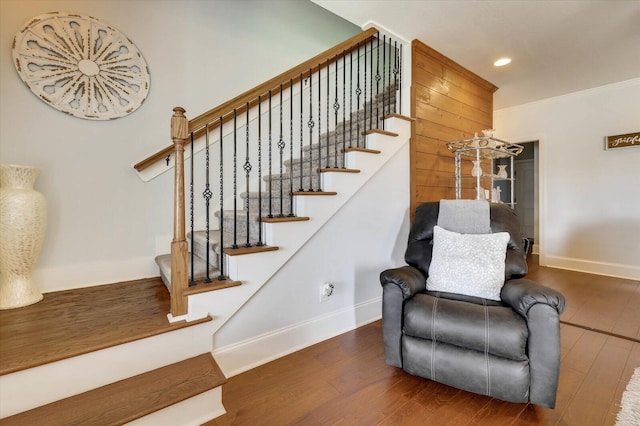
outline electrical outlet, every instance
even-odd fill
[[[332,295],[334,291],[335,286],[334,283],[330,282],[325,282],[320,288],[320,302],[324,302],[328,300]]]

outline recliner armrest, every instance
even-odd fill
[[[385,284],[395,284],[401,289],[403,297],[405,300],[412,297],[415,293],[423,292],[426,288],[426,278],[420,270],[411,266],[405,266],[398,268],[385,270],[380,275],[380,280],[383,288]]]
[[[560,314],[564,311],[566,304],[564,296],[560,293],[552,289],[530,280],[524,279],[514,279],[506,282],[503,287],[501,293],[502,302],[508,305],[521,315],[526,318],[530,308],[536,304],[540,303],[548,305],[556,310]]]

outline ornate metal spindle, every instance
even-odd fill
[[[233,111],[233,143],[234,147],[233,154],[233,216],[233,233],[234,235],[232,249],[238,249],[237,240],[237,111],[235,108]]]
[[[402,114],[402,74],[403,46],[402,44],[400,45],[398,66],[399,68],[399,113]]]
[[[353,133],[353,45],[350,48],[350,71],[349,94],[349,109],[350,113],[349,128],[349,148],[352,148],[353,144],[352,145]]]
[[[356,109],[357,107],[356,116],[356,146],[360,148],[360,96],[362,92],[360,85],[360,44],[358,41],[357,48],[358,52],[357,53],[357,70],[356,75],[357,83],[356,92],[357,98],[357,102]]]
[[[329,139],[330,121],[330,117],[329,113],[330,109],[330,100],[329,102],[330,94],[330,62],[327,58],[326,65],[326,76],[327,74],[326,83],[326,116],[327,120],[326,129],[326,158],[325,167],[328,168],[330,167],[330,143]]]
[[[283,154],[286,144],[283,138],[283,86],[284,85],[280,84],[280,105],[279,109],[280,121],[278,148],[279,150],[280,182],[280,209],[279,217],[284,217],[283,208],[283,198],[284,194],[283,190]]]
[[[223,219],[224,205],[224,182],[223,178],[224,174],[224,164],[223,160],[224,156],[223,147],[223,118],[222,115],[219,119],[219,139],[220,159],[219,180],[220,178],[219,191],[220,192],[219,199],[220,210],[219,217],[220,248],[219,267],[220,274],[217,279],[222,280],[226,279],[224,271],[224,223]]]
[[[195,260],[193,247],[194,229],[194,137],[193,132],[190,135],[191,144],[190,145],[190,232],[192,245],[191,249],[190,258],[190,269],[191,271],[189,279],[189,286],[194,286],[195,282],[194,278]]]
[[[318,165],[317,169],[318,181],[318,187],[317,191],[320,192],[322,191],[321,186],[321,179],[322,157],[322,139],[321,137],[322,127],[321,123],[322,119],[321,107],[322,101],[321,80],[321,71],[322,65],[318,63],[318,148],[317,146],[318,154]],[[313,180],[312,174],[309,180]]]
[[[366,105],[367,97],[367,63],[368,65],[367,58],[367,43],[368,42],[364,41],[364,77],[363,81],[364,85],[364,101],[363,99],[364,127],[365,132],[367,129],[367,103]],[[358,147],[360,147],[359,140],[358,141]],[[363,136],[363,145],[365,142]]]
[[[342,150],[344,151],[346,148],[346,51],[343,51],[343,57],[342,55],[343,63],[343,85],[342,102],[343,100],[342,107],[342,115],[343,121],[342,128],[343,126],[342,141]],[[346,168],[346,164],[343,160],[343,168]],[[338,143],[336,138],[336,148]],[[336,124],[336,133],[337,131],[337,122]]]
[[[394,83],[393,87],[396,91],[398,87],[398,76],[399,72],[398,63],[398,49],[397,42],[396,40],[394,47],[394,67],[393,71],[394,77]],[[394,104],[393,111],[394,113],[396,110],[396,104],[394,100]]]
[[[206,140],[205,153],[205,189],[203,192],[203,197],[205,200],[205,222],[206,220],[205,229],[206,253],[206,273],[204,281],[206,284],[211,282],[209,267],[210,257],[210,239],[209,235],[210,229],[210,201],[213,195],[210,189],[210,154],[209,131],[209,124],[207,123],[205,127]]]
[[[308,123],[309,131],[309,178],[310,184],[309,191],[312,192],[314,191],[312,178],[313,174],[313,151],[311,146],[312,142],[312,137],[314,124],[313,117],[312,89],[312,68],[309,71],[309,119]],[[302,174],[302,168],[301,171]]]
[[[370,44],[370,93],[369,112],[370,110],[369,119],[369,125],[366,129],[372,129],[373,127],[372,118],[373,120],[373,82],[374,78],[373,73],[373,57],[374,43],[374,39],[372,36]],[[366,96],[365,101],[366,103]]]
[[[290,97],[289,101],[290,107],[290,141],[289,145],[290,153],[289,179],[290,183],[289,193],[290,207],[289,217],[295,216],[293,212],[293,163],[292,165],[293,157],[293,95],[293,80],[294,79],[290,78]]]
[[[259,222],[258,231],[258,242],[255,244],[258,246],[264,246],[264,242],[262,240],[262,174],[262,125],[261,102],[261,94],[258,97],[258,224]]]
[[[299,93],[300,99],[300,155],[299,159],[300,165],[299,170],[300,168],[300,178],[299,176],[300,183],[298,191],[304,191],[303,184],[303,174],[302,172],[304,164],[303,159],[303,90],[302,86],[303,82],[303,72],[300,75],[300,89]]]
[[[386,35],[383,35],[383,46],[382,77],[382,85],[383,89],[382,96],[382,117],[386,116],[385,105],[385,89],[386,61]],[[382,124],[382,128],[384,131],[385,126],[385,122],[383,119]]]
[[[272,173],[272,92],[273,91],[269,90],[268,95],[269,95],[268,106],[268,166],[269,186],[268,184],[269,194],[269,201],[268,218],[273,218],[272,209],[272,182],[273,178]]]
[[[246,240],[245,247],[251,247],[250,238],[250,200],[249,196],[250,190],[249,186],[250,178],[250,172],[252,168],[249,159],[249,104],[247,101],[246,106],[246,120],[245,124],[246,142],[246,151],[245,162],[243,168],[245,172],[246,186],[246,224],[247,236]]]
[[[335,116],[334,125],[334,168],[338,168],[338,152],[337,148],[338,144],[337,136],[338,124],[338,116],[340,105],[338,98],[338,56],[336,55],[334,59],[335,91],[335,98],[333,106]]]
[[[392,44],[391,38],[389,38],[388,45],[388,56],[386,64],[388,65],[387,70],[388,68],[388,72],[387,95],[387,100],[388,110],[387,114],[391,114],[391,99],[392,101],[391,92],[392,88],[391,83],[392,65],[391,67]]]
[[[380,50],[380,39],[378,33],[378,37],[376,37],[377,42],[376,53],[376,74],[375,78],[376,82],[376,95],[375,99],[376,107],[376,129],[380,129],[379,120],[379,115],[380,117],[379,110],[379,85],[381,77],[380,72],[380,60],[379,56]],[[373,45],[373,38],[372,43]],[[373,93],[372,96],[373,99]]]

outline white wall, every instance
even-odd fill
[[[382,289],[378,276],[384,269],[403,266],[409,228],[409,144],[407,144],[310,239],[227,323],[215,334],[213,346],[216,358],[226,375],[233,375],[270,360],[380,318]],[[333,282],[335,286],[334,294],[325,302],[320,303],[320,288],[324,282]]]
[[[640,147],[604,151],[604,136],[622,134],[640,131],[640,78],[510,108],[494,111],[494,124],[498,137],[513,141],[540,140],[541,174],[540,222],[541,263],[550,266],[640,280]]]
[[[90,0],[1,0],[0,8],[0,162],[41,166],[42,174],[35,186],[48,200],[49,216],[46,240],[34,274],[38,286],[44,292],[158,275],[154,260],[156,238],[170,233],[172,224],[172,175],[168,173],[149,183],[142,182],[130,166],[169,143],[169,122],[172,108],[178,105],[186,107],[188,117],[193,117],[288,69],[359,32],[358,28],[310,2],[274,0],[270,1],[140,0],[130,1]],[[30,18],[50,11],[73,12],[97,17],[126,34],[140,50],[149,66],[151,77],[150,94],[142,107],[129,116],[112,121],[100,122],[78,119],[59,112],[35,97],[21,81],[11,61],[11,48],[14,36]]]

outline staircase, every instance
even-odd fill
[[[295,199],[306,196],[333,196],[339,188],[329,190],[325,188],[329,178],[322,178],[329,174],[356,174],[362,172],[355,166],[355,156],[379,155],[381,151],[364,147],[374,145],[373,136],[398,137],[397,133],[370,128],[377,121],[365,114],[392,110],[396,110],[396,87],[387,91],[378,95],[374,104],[366,103],[361,110],[352,112],[350,120],[338,123],[334,131],[323,133],[319,137],[323,143],[307,145],[302,148],[302,158],[285,159],[283,172],[264,176],[262,186],[264,192],[244,192],[239,195],[241,206],[236,210],[226,210],[222,212],[223,230],[222,236],[218,228],[209,231],[199,230],[187,235],[190,240],[192,253],[188,256],[189,262],[193,257],[193,282],[201,281],[208,277],[212,279],[221,275],[220,264],[224,258],[222,246],[224,245],[224,255],[232,256],[278,250],[270,241],[265,242],[265,224],[307,221],[312,218],[299,214]],[[161,278],[171,292],[171,254],[164,254],[156,257]],[[403,120],[402,115],[390,114],[383,119],[379,119],[377,123],[381,128],[385,122],[389,126],[390,120]],[[323,159],[324,168],[318,169],[319,157]],[[222,214],[217,210],[214,214],[216,223]],[[239,281],[232,281],[229,286],[241,285]],[[243,280],[242,275],[233,278]],[[235,243],[237,248],[230,247]]]
[[[391,84],[391,71],[388,84],[374,97],[373,60],[370,56],[369,92],[358,104],[360,111],[350,110],[344,121],[336,112],[333,129],[326,125],[331,120],[323,118],[325,131],[303,136],[307,143],[290,157],[274,160],[274,169],[253,182],[250,191],[240,191],[233,201],[239,205],[239,209],[212,211],[210,223],[222,223],[223,233],[215,226],[190,231],[176,239],[176,229],[184,230],[185,211],[180,212],[174,226],[173,254],[157,256],[161,280],[171,293],[171,313],[186,308],[186,314],[168,315],[172,322],[160,333],[139,333],[130,339],[89,347],[65,357],[55,357],[24,367],[0,373],[0,425],[108,424],[199,425],[224,413],[220,388],[226,380],[223,372],[240,370],[251,363],[222,355],[221,369],[212,356],[212,336],[288,262],[294,261],[299,250],[395,156],[408,144],[411,134],[411,120],[396,113],[400,88]],[[334,65],[335,93],[338,98],[338,67],[339,55],[345,74],[351,52],[374,51],[373,43],[378,34],[373,28],[298,67],[284,80],[278,77],[224,105],[188,122],[184,116],[178,117],[180,141],[173,135],[175,146],[185,146],[189,132],[201,132],[204,126],[220,117],[222,135],[222,121],[231,108],[246,104],[248,123],[249,109],[258,105],[253,100],[276,82],[282,95],[284,81],[292,85],[298,74],[299,98],[302,100],[305,77],[313,80],[311,68]],[[119,323],[118,314],[107,307],[105,314],[115,327],[136,329],[136,325]],[[184,170],[183,152],[176,148],[172,153],[177,177]],[[176,177],[176,206],[185,201]],[[152,160],[164,163],[168,151],[163,151]],[[183,254],[187,257],[187,267],[175,268]],[[321,105],[329,113],[330,102],[313,104],[314,112]],[[83,310],[91,309],[91,302],[78,301]],[[187,299],[178,310],[174,299]],[[186,237],[192,250],[187,253]],[[57,315],[54,308],[47,315]],[[346,101],[343,88],[343,110]],[[138,303],[147,304],[143,297]]]
[[[225,412],[222,405],[221,387],[227,380],[211,356],[210,317],[189,323],[168,324],[165,317],[169,304],[169,296],[159,277],[128,282],[50,293],[40,303],[16,310],[0,311],[0,418],[1,425],[120,425],[125,423],[157,425],[199,425]]]

